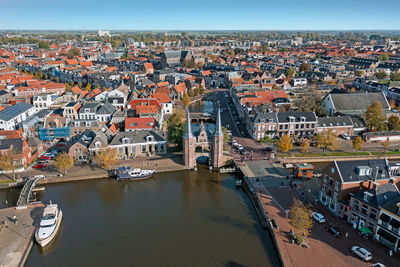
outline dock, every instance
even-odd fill
[[[33,245],[34,239],[34,234],[38,226],[44,206],[43,204],[38,204],[36,205],[23,206],[7,208],[0,210],[0,266],[14,267],[15,266],[23,266]]]

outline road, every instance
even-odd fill
[[[225,93],[229,92],[227,91],[223,91],[219,92],[215,92],[215,99],[220,103],[220,107],[223,112],[221,114],[221,120],[222,126],[227,127],[225,126],[229,125],[229,129],[232,131],[232,135],[235,137],[240,137],[241,135],[239,130],[236,124],[231,111],[229,105],[227,98],[225,97]]]

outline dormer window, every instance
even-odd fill
[[[122,139],[122,143],[125,144],[129,144],[130,142],[129,138],[126,137]]]
[[[91,122],[85,122],[86,127],[90,127],[91,126]]]
[[[88,109],[87,107],[85,110],[85,113],[89,113],[90,111],[89,107]]]
[[[295,122],[295,118],[293,116],[289,116],[289,121],[291,122]]]
[[[372,171],[370,167],[366,166],[358,166],[356,169],[358,175],[360,176],[364,176],[371,175],[371,173]]]
[[[146,137],[146,141],[149,142],[153,142],[154,141],[154,137],[151,135],[150,135]]]
[[[95,143],[95,147],[98,148],[102,147],[101,146],[101,142],[100,141],[96,141]]]
[[[75,126],[75,127],[79,127],[79,122],[74,122]]]
[[[301,118],[300,116],[300,121],[303,122],[307,121],[306,120],[306,118],[302,116]]]

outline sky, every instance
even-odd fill
[[[0,0],[0,30],[7,30],[162,30],[284,30],[400,30],[400,0],[283,0],[171,0],[5,0]]]

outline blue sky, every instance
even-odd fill
[[[400,30],[400,0],[335,0],[272,0],[194,0],[59,0],[0,0],[0,29],[69,30],[95,30],[99,29],[112,30],[370,30]]]

